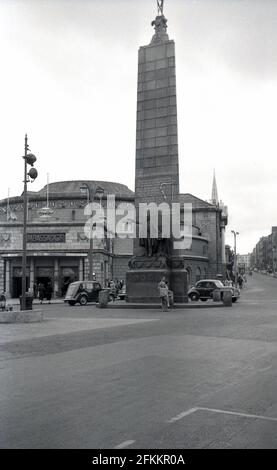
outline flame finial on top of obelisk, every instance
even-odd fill
[[[158,16],[161,15],[163,15],[163,8],[164,0],[157,0]]]
[[[167,20],[164,15],[163,12],[164,0],[157,0],[157,4],[158,14],[155,19],[151,23],[151,24],[155,29],[155,33],[151,41],[151,44],[159,43],[170,40],[167,34]]]

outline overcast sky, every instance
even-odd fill
[[[134,190],[136,106],[137,52],[139,46],[148,44],[153,34],[150,22],[156,15],[156,0],[0,0],[0,47],[1,55],[0,96],[1,174],[0,199],[6,197],[9,187],[11,196],[22,193],[24,136],[28,132],[31,151],[37,155],[38,180],[28,188],[36,191],[46,184],[48,171],[51,181],[79,179],[92,179],[122,182]],[[260,237],[270,233],[272,225],[277,225],[276,193],[277,163],[277,0],[165,0],[164,13],[168,20],[168,34],[176,43],[180,186],[181,192],[189,192],[205,200],[211,197],[213,169],[216,169],[219,197],[229,206],[229,224],[227,230],[227,242],[232,243],[231,229],[239,230],[238,249],[240,253],[251,251]]]

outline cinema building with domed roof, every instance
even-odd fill
[[[27,287],[31,290],[39,283],[47,284],[51,280],[55,297],[63,296],[69,283],[78,280],[89,279],[89,259],[90,243],[84,229],[88,217],[85,213],[85,208],[88,202],[87,195],[79,190],[85,184],[90,188],[100,186],[103,190],[100,201],[104,211],[107,207],[107,196],[114,195],[116,207],[127,208],[134,203],[134,192],[123,184],[103,181],[63,181],[49,184],[37,192],[28,192],[27,253]],[[225,240],[224,236],[227,219],[226,208],[216,201],[207,202],[189,194],[180,194],[180,202],[192,203],[192,245],[190,250],[185,250],[183,255],[190,285],[202,278],[209,278],[225,274]],[[21,294],[22,266],[23,196],[18,196],[0,201],[0,289],[12,297],[17,297]],[[125,279],[129,261],[133,254],[133,239],[129,236],[133,229],[131,221],[120,224],[120,216],[117,225],[117,235],[113,238],[105,237],[93,240],[93,277],[105,287],[109,279]]]

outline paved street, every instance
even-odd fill
[[[229,308],[179,310],[169,313],[162,313],[157,310],[102,310],[92,306],[71,308],[63,305],[44,305],[46,321],[42,324],[0,325],[0,413],[1,417],[0,444],[1,448],[169,448],[277,448],[277,279],[255,273],[238,303]]]

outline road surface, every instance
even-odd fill
[[[240,301],[231,308],[181,310],[165,313],[155,310],[124,310],[98,309],[94,306],[72,307],[61,305],[44,306],[46,319],[42,324],[0,325],[0,448],[98,448],[163,448],[180,449],[203,448],[277,448],[277,279],[255,273],[242,294]]]

